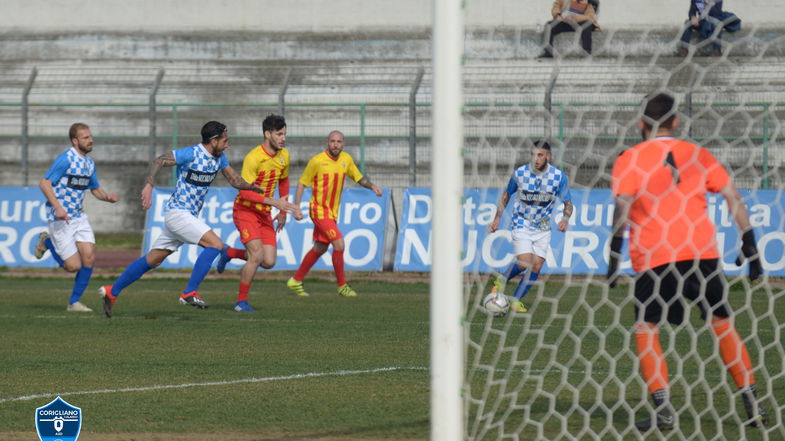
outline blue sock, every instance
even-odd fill
[[[146,259],[146,256],[142,256],[130,264],[119,277],[112,286],[112,295],[116,297],[120,294],[123,289],[137,280],[145,273],[153,268],[153,267],[149,265]]]
[[[64,267],[64,263],[62,259],[56,251],[53,244],[51,240],[51,238],[46,238],[44,242],[45,245],[50,252],[53,258],[57,263],[60,267]]]
[[[215,259],[221,252],[219,249],[211,247],[206,247],[200,254],[196,261],[192,271],[191,276],[184,292],[185,293],[189,293],[195,291],[197,291],[199,286],[210,270]]]
[[[533,284],[537,279],[540,273],[536,272],[530,271],[527,277],[522,278],[515,290],[514,295],[515,299],[519,301],[527,294]]]
[[[508,281],[520,274],[524,271],[518,265],[516,260],[513,260],[513,261],[509,267],[505,270],[502,273]]]
[[[72,292],[69,304],[72,304],[79,301],[87,286],[90,280],[93,271],[93,267],[87,267],[83,266],[76,274]]]

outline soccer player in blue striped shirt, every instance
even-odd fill
[[[487,229],[492,233],[499,229],[501,216],[510,200],[514,200],[511,228],[513,246],[516,257],[509,267],[497,274],[493,284],[492,292],[503,292],[507,281],[520,274],[525,273],[515,290],[510,308],[516,312],[527,312],[522,300],[538,277],[550,246],[552,213],[557,201],[561,200],[564,205],[563,214],[556,229],[563,232],[567,230],[569,219],[573,213],[567,174],[550,164],[552,158],[550,144],[546,141],[535,141],[531,152],[531,161],[515,170],[512,175],[498,205],[495,217]]]
[[[76,273],[75,279],[67,311],[76,312],[91,312],[92,310],[79,301],[91,278],[95,257],[95,238],[87,216],[83,211],[85,191],[89,190],[99,200],[111,203],[118,202],[118,196],[113,193],[106,193],[99,184],[94,160],[87,155],[93,150],[93,140],[90,128],[84,123],[73,123],[68,131],[72,147],[58,156],[40,182],[39,186],[47,201],[48,232],[41,233],[34,255],[40,260],[49,249],[54,260],[67,271]]]
[[[104,300],[104,311],[107,317],[111,317],[114,304],[123,289],[140,278],[145,273],[158,266],[185,243],[197,244],[203,247],[196,261],[188,283],[178,301],[183,304],[205,309],[210,306],[197,294],[198,287],[209,271],[215,258],[219,255],[224,245],[222,241],[203,220],[198,217],[206,197],[208,188],[219,171],[234,188],[264,193],[262,188],[247,182],[231,168],[224,152],[229,146],[228,130],[225,125],[216,121],[210,121],[201,128],[202,143],[168,152],[153,161],[141,194],[143,210],[152,207],[152,192],[157,174],[162,167],[177,166],[177,184],[174,192],[168,200],[165,211],[165,224],[161,235],[156,239],[148,253],[130,264],[112,285],[100,287],[99,294]]]

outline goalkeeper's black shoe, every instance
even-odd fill
[[[670,430],[674,428],[675,419],[672,413],[668,412],[667,414],[663,413],[657,413],[656,418],[656,427],[661,431],[665,431]],[[638,430],[642,432],[647,432],[652,429],[655,425],[650,417],[646,419],[638,422],[637,421],[635,425]]]
[[[743,388],[742,393],[742,397],[745,409],[748,416],[747,425],[751,427],[765,428],[768,425],[769,417],[767,413],[757,401],[756,397],[756,393],[753,387],[748,386],[747,388]]]

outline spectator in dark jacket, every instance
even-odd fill
[[[690,45],[693,31],[698,31],[701,40],[706,40],[708,39],[712,41],[712,55],[722,55],[722,47],[720,41],[722,37],[723,26],[722,21],[725,16],[723,8],[722,0],[691,0],[688,19],[685,23],[685,28],[682,34],[677,53],[678,56],[686,56]]]
[[[591,3],[587,0],[554,0],[552,7],[552,14],[553,20],[546,24],[543,39],[544,50],[540,58],[553,58],[553,45],[554,37],[560,33],[567,32],[581,32],[581,45],[587,55],[590,55],[592,51],[592,32],[595,27],[600,28],[596,23],[596,15],[595,10]]]

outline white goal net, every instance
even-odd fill
[[[552,58],[539,59],[541,34],[532,31],[467,30],[464,76],[464,261],[465,335],[464,438],[470,440],[602,440],[657,439],[690,440],[785,439],[785,282],[785,196],[782,191],[785,180],[785,92],[782,29],[746,27],[735,33],[723,33],[719,55],[710,41],[702,41],[697,31],[685,55],[678,53],[681,29],[627,32],[595,31],[592,55],[582,55],[579,31],[556,36]],[[733,310],[731,321],[749,351],[760,406],[769,413],[766,427],[750,427],[741,395],[726,366],[710,324],[701,319],[699,308],[689,305],[683,325],[660,324],[660,342],[668,368],[669,398],[677,420],[671,430],[639,431],[636,422],[653,416],[654,408],[636,352],[634,280],[625,244],[623,271],[627,274],[614,289],[605,282],[613,204],[610,188],[611,170],[618,155],[642,140],[639,125],[641,99],[651,92],[667,92],[676,97],[680,122],[674,136],[707,148],[727,170],[745,199],[766,276],[752,282],[734,263],[740,247],[740,234],[721,195],[709,195],[707,211],[716,227],[721,259],[730,287],[727,300]],[[522,300],[528,310],[493,318],[479,305],[491,289],[492,271],[506,268],[513,260],[507,207],[499,233],[487,233],[499,197],[515,168],[529,162],[534,140],[547,139],[552,147],[552,163],[568,175],[575,211],[566,234],[555,230],[562,208],[555,209],[549,254],[537,280]],[[508,51],[489,62],[478,60],[480,52]],[[504,292],[512,298],[520,279],[509,280]]]

